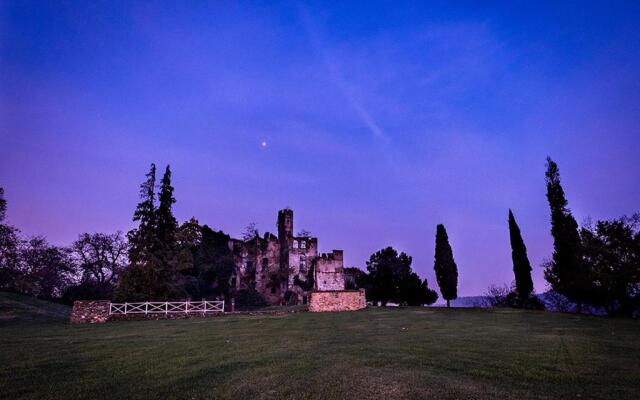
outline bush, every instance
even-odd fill
[[[236,309],[253,309],[263,307],[267,305],[267,304],[264,298],[259,292],[254,289],[243,289],[236,292],[235,299],[235,305]]]
[[[521,299],[516,290],[506,285],[502,286],[497,286],[493,285],[488,288],[486,295],[486,307],[503,307],[527,309],[538,310],[544,310],[545,308],[544,303],[534,294],[523,300]]]

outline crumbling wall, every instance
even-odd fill
[[[315,260],[315,288],[319,291],[327,291],[344,290],[345,288],[344,283],[343,250],[333,250],[332,253],[323,254]]]
[[[267,232],[263,238],[259,237],[255,237],[246,241],[235,239],[231,239],[230,246],[233,252],[233,258],[235,266],[235,270],[231,282],[232,286],[236,291],[245,289],[254,288],[262,295],[269,304],[280,304],[283,292],[281,285],[274,285],[272,281],[272,275],[278,272],[280,263],[279,259],[280,247],[279,242],[276,236]]]
[[[340,249],[321,256],[318,252],[318,239],[314,237],[294,236],[293,232],[294,226],[293,212],[290,208],[278,211],[277,225],[278,229],[277,236],[268,233],[262,238],[257,236],[248,240],[231,239],[229,245],[232,250],[235,268],[231,281],[232,286],[235,291],[253,287],[262,295],[268,304],[274,305],[286,303],[291,304],[299,304],[307,302],[310,287],[320,290],[344,290],[343,253]],[[296,284],[296,280],[303,282],[309,282],[308,286]]]
[[[73,307],[70,319],[71,323],[75,324],[92,323],[105,323],[109,318],[109,311],[111,302],[108,300],[98,300],[94,301],[75,301]]]
[[[279,274],[280,264],[280,243],[274,235],[271,239],[263,243],[261,250],[256,259],[257,270],[256,279],[256,290],[262,294],[268,304],[280,304],[283,294],[282,284],[273,280],[273,276]]]
[[[366,308],[366,301],[364,288],[359,290],[324,291],[315,291],[310,293],[309,312],[326,312],[349,311],[353,311]]]
[[[308,279],[308,275],[312,268],[314,262],[318,255],[318,240],[314,237],[293,237],[289,253],[289,271],[288,290],[293,298],[289,300],[289,304],[299,304],[308,302],[308,291],[295,284],[297,279],[305,283]]]

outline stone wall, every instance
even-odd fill
[[[322,254],[315,260],[315,289],[319,291],[340,291],[345,289],[343,267],[343,250],[334,250],[330,253]]]
[[[366,301],[364,288],[359,290],[323,291],[313,291],[310,296],[309,309],[310,312],[345,311],[352,311],[366,308]]]
[[[92,323],[103,323],[108,321],[109,317],[110,301],[106,300],[98,300],[94,301],[75,301],[73,307],[70,319],[71,323],[75,324]]]
[[[109,315],[110,301],[106,300],[100,301],[75,301],[70,319],[72,324],[97,323],[103,323],[113,321],[159,320],[169,320],[195,318],[210,318],[234,315],[284,315],[306,311],[306,309],[278,309],[264,310],[220,312],[206,313],[172,313],[166,314],[162,313],[156,314],[115,314]]]

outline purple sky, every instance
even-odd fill
[[[370,254],[389,244],[414,256],[414,269],[434,287],[433,260],[436,223],[445,223],[459,268],[459,295],[482,294],[490,284],[508,283],[513,279],[507,221],[508,208],[512,207],[529,251],[537,291],[545,290],[540,264],[553,251],[544,183],[544,159],[549,154],[560,166],[563,184],[576,219],[609,218],[640,211],[640,2],[506,2],[328,3],[302,6],[295,2],[87,2],[3,1],[0,5],[0,181],[9,202],[8,220],[28,234],[44,234],[55,244],[68,244],[82,232],[129,230],[140,184],[151,162],[172,167],[177,200],[175,212],[180,221],[191,217],[236,236],[248,222],[255,221],[262,232],[275,230],[276,210],[288,206],[294,209],[296,230],[306,228],[319,238],[320,250],[344,249],[347,264],[363,267]]]

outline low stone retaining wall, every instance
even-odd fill
[[[347,311],[353,311],[366,308],[365,289],[361,289],[359,290],[327,291],[315,291],[310,294],[309,309],[310,312],[324,312]]]
[[[95,301],[75,301],[73,307],[70,319],[71,324],[102,323],[110,321],[176,319],[193,318],[216,317],[224,315],[280,315],[295,312],[291,310],[248,311],[242,312],[188,313],[130,314],[109,314],[111,301],[105,300],[97,300]],[[309,303],[309,311],[314,312],[341,311],[352,311],[366,308],[365,289],[358,290],[328,291],[316,291],[311,293]]]
[[[96,301],[75,301],[73,307],[70,319],[70,322],[74,324],[95,323],[103,323],[108,321],[110,316],[109,311],[111,302],[108,300],[98,300]]]
[[[115,321],[152,320],[171,320],[176,319],[199,318],[218,317],[232,315],[282,315],[299,312],[305,312],[308,310],[258,310],[246,311],[203,313],[170,313],[166,314],[162,313],[154,314],[109,314],[109,311],[111,302],[107,300],[101,300],[97,301],[75,301],[73,307],[70,319],[71,324],[100,323]]]

